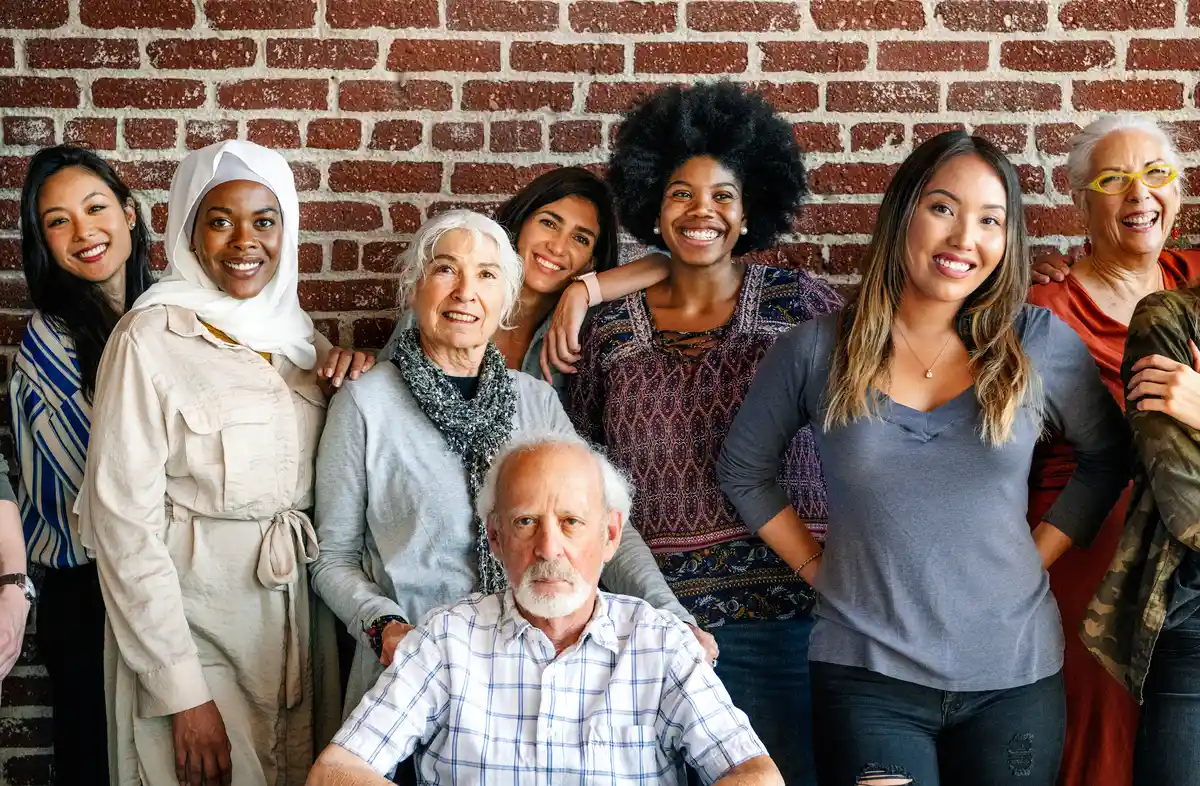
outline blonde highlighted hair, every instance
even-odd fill
[[[996,446],[1010,440],[1018,410],[1024,403],[1041,409],[1041,384],[1022,346],[1014,324],[1025,302],[1030,283],[1028,246],[1017,172],[1001,151],[987,140],[954,130],[931,138],[916,148],[900,167],[884,195],[864,264],[862,283],[853,302],[841,314],[827,392],[825,424],[826,430],[858,419],[876,417],[878,401],[872,388],[886,387],[892,350],[891,328],[906,283],[905,266],[908,227],[924,191],[935,172],[948,161],[960,155],[977,155],[995,171],[1006,191],[1006,245],[1002,261],[961,306],[955,328],[967,348],[975,393],[983,411],[981,440]]]

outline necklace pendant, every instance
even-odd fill
[[[925,372],[925,377],[928,379],[932,379],[934,375],[932,369],[930,369]]]

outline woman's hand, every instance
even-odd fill
[[[1070,272],[1071,266],[1069,261],[1061,257],[1056,257],[1039,261],[1032,267],[1032,279],[1034,284],[1047,284],[1052,281],[1059,282],[1065,281]]]
[[[719,653],[719,648],[714,637],[710,634],[696,626],[688,624],[689,628],[702,648],[709,663],[715,666]]]
[[[576,373],[575,364],[581,358],[580,351],[579,337],[584,320],[588,311],[588,294],[585,285],[579,282],[573,282],[563,292],[551,319],[551,323],[543,342],[540,363],[544,378],[549,381],[551,377],[551,365],[563,373]]]
[[[1128,385],[1128,400],[1137,402],[1137,410],[1163,412],[1183,424],[1200,431],[1200,351],[1194,341],[1189,341],[1192,366],[1158,355],[1153,355],[1141,358],[1131,367],[1134,374]]]
[[[399,621],[393,620],[385,626],[381,636],[381,650],[380,661],[382,665],[386,667],[391,665],[397,647],[408,633],[415,627]]]
[[[6,585],[0,588],[0,679],[6,677],[20,656],[24,640],[24,636],[30,605],[21,587],[14,585]]]
[[[219,710],[213,700],[173,715],[171,719],[176,775],[180,786],[231,786],[232,780],[231,746]]]
[[[374,356],[362,352],[340,348],[335,346],[330,351],[324,360],[319,366],[317,372],[319,379],[328,379],[333,388],[340,388],[347,374],[351,380],[356,380],[374,366],[375,362]]]

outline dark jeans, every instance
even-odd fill
[[[810,616],[792,620],[761,620],[733,622],[711,629],[720,649],[716,671],[737,707],[746,713],[755,732],[759,735],[789,786],[815,786],[817,781],[813,764],[808,649],[813,622]]]
[[[867,670],[819,662],[811,662],[814,740],[820,786],[852,786],[887,773],[911,777],[913,786],[1054,786],[1062,752],[1066,714],[1062,675],[1046,678],[1030,685],[1000,691],[946,692],[887,677]]]
[[[54,782],[57,786],[106,786],[108,782],[107,722],[104,687],[104,642],[105,612],[95,565],[89,564],[76,568],[46,569],[37,606],[36,635],[37,646],[49,674],[53,712]]]
[[[1200,784],[1200,614],[1194,614],[1173,628],[1162,632],[1156,643],[1144,688],[1144,700],[1135,744],[1133,782],[1135,786],[1178,786]]]

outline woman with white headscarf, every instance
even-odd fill
[[[314,454],[325,417],[325,401],[316,373],[318,335],[298,302],[298,202],[290,168],[277,153],[247,142],[228,141],[189,154],[171,184],[166,245],[170,266],[162,281],[149,289],[113,330],[100,365],[87,470],[79,502],[83,543],[95,553],[108,617],[106,688],[110,719],[110,768],[114,785],[190,783],[286,786],[302,784],[314,755],[314,714],[336,706],[336,672],[326,668],[329,640],[313,634],[306,564],[317,556],[316,535],[305,511],[312,506]]]

